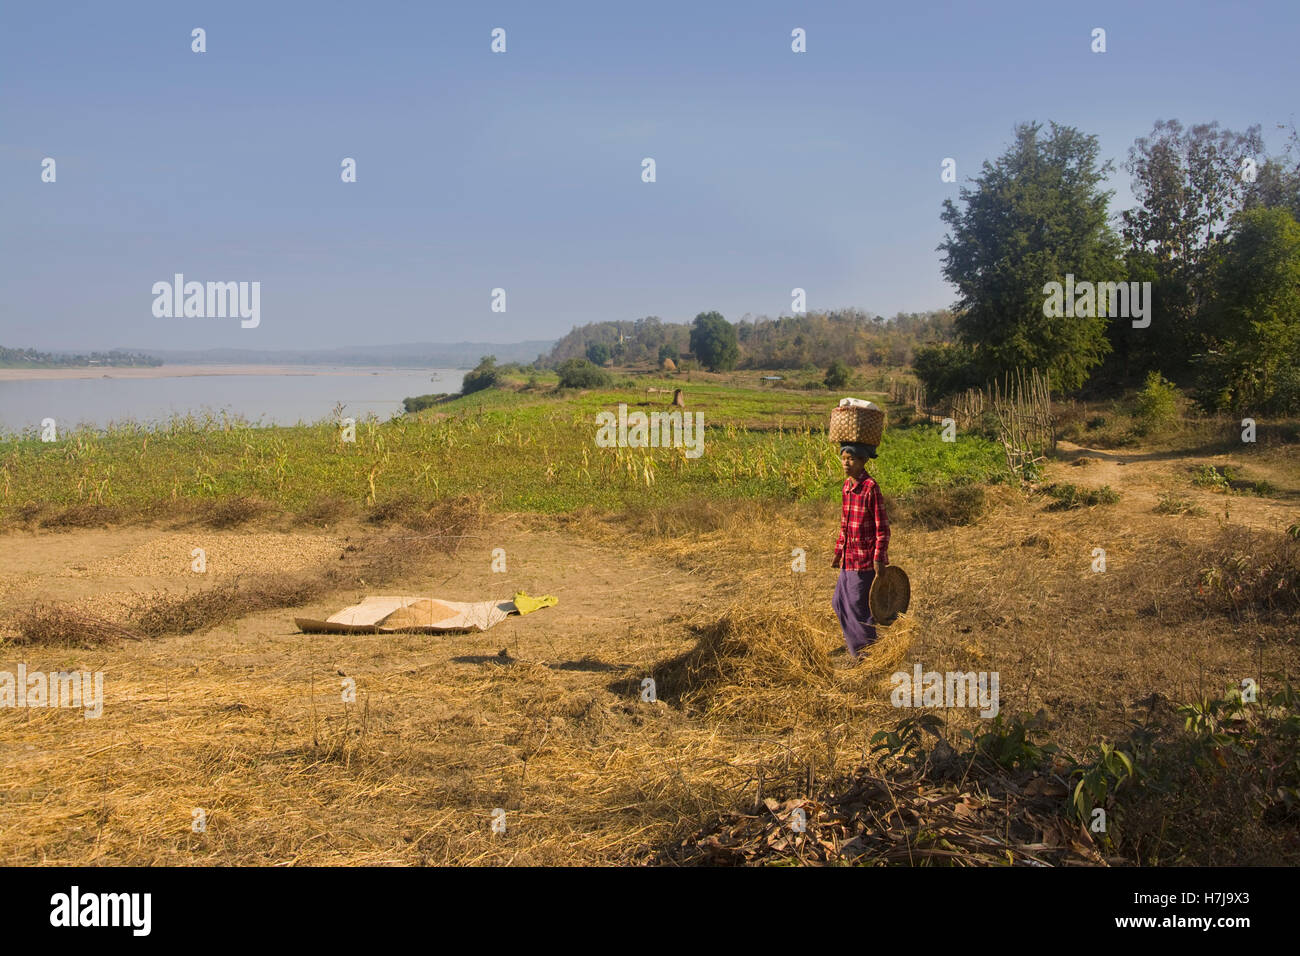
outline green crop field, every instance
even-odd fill
[[[308,514],[324,499],[364,508],[404,499],[427,501],[463,495],[479,495],[492,510],[555,513],[586,506],[607,510],[696,499],[838,500],[841,479],[837,451],[825,435],[831,395],[700,383],[687,388],[688,411],[704,416],[703,454],[691,459],[682,448],[607,448],[596,445],[597,414],[625,403],[630,411],[668,410],[668,393],[646,393],[645,386],[578,393],[537,390],[494,389],[457,398],[411,416],[356,423],[354,441],[346,441],[338,421],[291,427],[256,427],[227,419],[178,419],[150,425],[120,425],[105,431],[76,430],[44,444],[34,432],[0,437],[0,521],[11,523],[37,513],[89,506],[124,519],[231,497],[253,498],[291,514]],[[987,480],[997,474],[1002,458],[995,444],[972,435],[943,443],[936,425],[889,427],[872,470],[889,496],[905,496],[917,488]],[[648,384],[667,389],[675,383],[663,381]]]

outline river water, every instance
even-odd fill
[[[44,419],[53,418],[60,432],[84,424],[102,428],[112,422],[160,423],[173,416],[232,415],[263,425],[290,425],[300,422],[308,423],[330,418],[336,404],[343,404],[343,416],[363,420],[372,414],[383,421],[402,412],[403,397],[460,390],[464,369],[373,369],[306,367],[251,374],[234,374],[228,369],[187,367],[184,374],[168,375],[165,367],[155,370],[159,377],[125,377],[129,370],[108,369],[102,377],[0,380],[0,430],[11,432],[40,427]]]

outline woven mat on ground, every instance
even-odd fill
[[[368,596],[359,604],[346,608],[324,620],[295,617],[295,623],[304,633],[346,633],[353,632],[386,633],[406,632],[431,633],[450,631],[484,631],[516,612],[515,604],[509,600],[464,603],[421,597]]]

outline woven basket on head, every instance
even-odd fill
[[[859,444],[878,445],[882,435],[885,417],[883,409],[876,407],[869,408],[854,406],[838,406],[832,409],[829,429],[831,441],[837,444],[850,443]]]

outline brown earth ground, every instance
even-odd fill
[[[1054,740],[1078,749],[1104,738],[1157,702],[1183,702],[1259,675],[1265,685],[1300,671],[1296,637],[1281,626],[1180,610],[1197,568],[1178,563],[1229,524],[1275,533],[1300,520],[1300,471],[1292,447],[1221,457],[1096,451],[1063,443],[1046,479],[1119,490],[1119,504],[1062,512],[1008,488],[994,490],[992,508],[976,524],[927,532],[898,518],[890,558],[912,575],[913,609],[857,670],[832,671],[828,654],[842,641],[828,602],[834,582],[828,556],[838,517],[836,506],[695,506],[644,515],[631,524],[592,518],[501,517],[397,587],[357,586],[300,608],[262,612],[198,633],[80,649],[0,644],[0,669],[104,671],[103,717],[55,709],[0,710],[0,864],[535,864],[633,862],[796,774],[833,775],[864,762],[868,735],[900,717],[889,703],[889,672],[913,667],[999,671],[1003,714],[1044,712]],[[144,527],[0,535],[0,636],[33,601],[60,601],[118,619],[144,594],[174,593],[328,564],[368,529],[352,524],[316,532],[178,531]],[[508,599],[518,589],[559,597],[559,604],[475,635],[303,635],[294,616],[324,617],[370,593],[429,595],[452,600]],[[819,656],[784,682],[746,683],[727,660],[704,696],[687,694],[679,663],[721,619],[810,642]],[[1274,484],[1271,497],[1217,494],[1191,484],[1194,466],[1245,459],[1249,474]],[[1152,509],[1167,490],[1203,506],[1204,515],[1162,515]],[[640,700],[641,681],[653,674],[664,692],[656,703]],[[1293,836],[1273,843],[1278,862],[1300,854]],[[206,575],[189,570],[195,546],[207,552]],[[791,571],[794,548],[807,550],[807,572]],[[952,727],[972,726],[979,718],[951,710]],[[356,682],[356,704],[341,700],[345,677]],[[1097,547],[1106,549],[1106,574],[1091,570]],[[491,832],[495,808],[505,810],[506,833]],[[507,572],[491,570],[495,547],[506,552]]]

